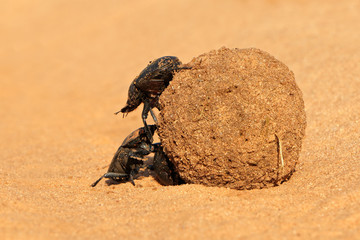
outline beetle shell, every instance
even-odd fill
[[[151,107],[157,107],[157,98],[164,90],[168,86],[170,81],[172,80],[174,71],[178,70],[181,62],[177,57],[173,56],[164,56],[153,61],[134,79],[129,88],[128,95],[128,99],[125,107],[120,110],[120,112],[125,113],[131,112],[137,108],[143,101],[147,100],[150,102],[152,102]]]
[[[154,95],[160,95],[167,86],[173,77],[173,72],[178,69],[179,65],[181,65],[180,61],[177,57],[173,56],[166,56],[157,59],[153,61],[140,73],[138,77],[134,79],[134,85],[143,92],[149,96]]]
[[[131,148],[135,148],[139,146],[139,144],[143,143],[144,142],[148,142],[148,140],[146,136],[146,132],[144,128],[142,127],[138,129],[129,134],[124,140],[121,146],[122,147]],[[149,125],[149,129],[150,129],[152,136],[157,128],[156,125]]]
[[[108,169],[108,172],[117,173],[121,173],[128,174],[132,171],[136,171],[143,165],[143,161],[135,159],[130,157],[130,154],[134,152],[134,150],[127,148],[120,147],[117,152],[116,152]],[[114,180],[119,180],[117,179],[111,178]]]

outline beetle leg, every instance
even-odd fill
[[[176,172],[175,167],[171,161],[168,158],[164,152],[161,146],[157,146],[157,150],[155,153],[153,167],[156,174],[157,180],[163,185],[176,185],[184,183],[184,182],[180,177],[178,173]]]
[[[113,178],[122,177],[126,177],[129,175],[125,173],[117,173],[113,172],[109,172],[105,174],[104,173],[104,178]]]
[[[128,156],[132,159],[136,160],[137,163],[146,161],[148,159],[145,156],[149,155],[151,152],[145,149],[140,149],[140,148],[135,151],[137,152],[134,152],[134,154]]]
[[[105,174],[104,177],[105,178],[109,178],[113,180],[114,181],[118,182],[122,180],[122,178],[129,177],[129,174],[123,173],[109,172]]]
[[[158,124],[157,118],[152,109],[150,107],[150,110],[149,110],[153,119],[156,124]]]
[[[133,177],[136,173],[136,171],[132,170],[131,171],[129,175],[128,179],[132,184],[134,187],[135,185],[133,178]]]
[[[128,175],[129,174],[119,173],[110,172],[106,173],[102,176],[96,181],[92,184],[90,185],[93,187],[94,187],[99,183],[102,178],[110,178],[123,177],[127,177]]]
[[[174,69],[175,71],[187,69],[192,69],[192,66],[191,66],[187,64],[181,64]]]
[[[98,183],[99,181],[100,183],[100,181],[104,176],[105,175],[102,176],[96,181],[92,184],[91,183],[91,187],[95,187]]]
[[[152,144],[151,152],[155,153],[159,151],[162,151],[162,147],[160,142],[158,143]]]
[[[151,107],[149,101],[145,100],[144,103],[144,107],[142,113],[142,118],[144,125],[144,126],[148,140],[152,143],[153,141],[152,133],[151,132],[148,125],[147,124],[146,120],[149,112],[151,109]]]
[[[153,166],[156,176],[157,180],[163,185],[174,185],[174,182],[171,176],[171,170],[168,165],[166,157],[161,148],[155,153]]]
[[[130,156],[132,159],[143,162],[147,160],[146,158],[135,156]]]

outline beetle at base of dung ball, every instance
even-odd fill
[[[147,133],[144,127],[141,127],[127,136],[115,154],[112,160],[107,172],[90,186],[94,187],[104,178],[109,178],[117,182],[125,181],[130,181],[135,187],[134,176],[138,173],[140,168],[144,166],[145,157],[151,153],[155,153],[154,159],[154,163],[152,167],[155,173],[157,180],[163,185],[177,185],[183,183],[180,177],[174,169],[174,167],[164,152],[160,143],[153,144],[148,138]],[[148,125],[152,138],[157,127],[156,125]]]

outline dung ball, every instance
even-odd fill
[[[188,64],[191,68],[176,72],[170,84],[162,94],[159,100],[162,108],[159,117],[159,136],[166,154],[173,163],[181,178],[187,183],[203,184],[209,186],[220,186],[238,189],[250,189],[274,186],[289,179],[294,171],[299,158],[306,125],[306,118],[302,94],[295,81],[293,72],[283,63],[264,51],[255,48],[245,49],[229,49],[224,47],[218,50],[214,50],[196,57]]]

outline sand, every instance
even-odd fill
[[[163,0],[145,1],[23,1],[2,0],[0,4],[0,151],[1,155],[0,180],[0,239],[279,239],[355,239],[360,237],[360,78],[360,30],[359,1],[279,1],[167,1]],[[162,186],[148,173],[135,180],[136,188],[129,183],[109,186],[104,180],[95,188],[89,187],[107,168],[115,151],[129,133],[141,126],[141,107],[124,118],[112,114],[125,105],[129,84],[151,60],[164,55],[174,55],[184,62],[189,62],[193,57],[223,46],[234,48],[255,47],[264,50],[283,62],[294,72],[297,83],[303,93],[307,118],[306,134],[296,171],[288,182],[274,188],[243,191],[198,185]]]

